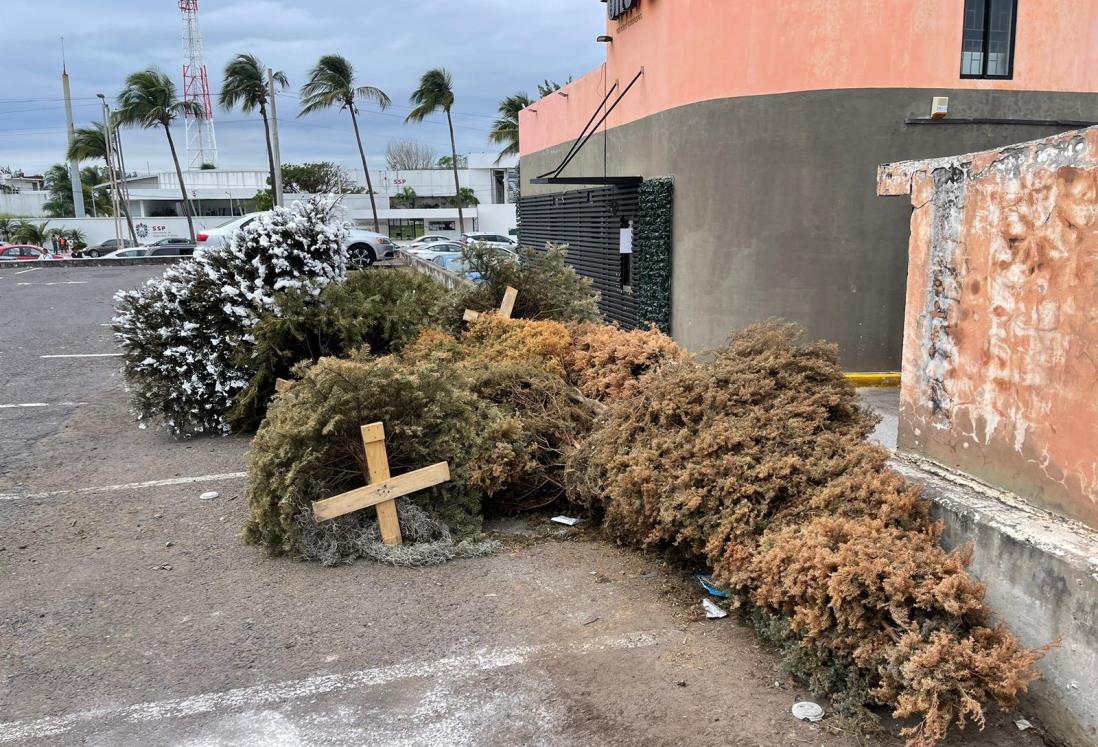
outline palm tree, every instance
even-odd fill
[[[249,113],[257,109],[263,121],[272,190],[276,182],[275,162],[267,106],[270,93],[263,63],[256,56],[249,54],[239,54],[226,65],[219,101],[220,106],[230,111],[238,105],[243,113]],[[284,89],[289,86],[288,78],[283,71],[273,72],[273,81]]]
[[[417,197],[416,191],[410,186],[406,186],[394,195],[393,199],[399,201],[409,208],[414,208]]]
[[[357,119],[359,101],[375,101],[383,112],[391,104],[391,99],[381,89],[371,86],[355,86],[354,67],[347,59],[339,55],[325,55],[310,72],[308,81],[301,90],[302,108],[298,117],[318,111],[327,109],[338,103],[341,111],[346,109],[350,112],[372,208],[375,233],[380,231],[375,196]]]
[[[476,195],[475,190],[469,187],[461,187],[458,192],[458,197],[450,199],[452,204],[459,207],[464,206],[474,206],[479,205],[479,199]]]
[[[504,98],[500,103],[498,109],[501,117],[495,121],[489,135],[489,141],[505,145],[496,161],[497,165],[505,157],[519,155],[519,112],[533,103],[525,92],[521,92]]]
[[[119,107],[117,114],[118,124],[141,127],[147,129],[162,127],[166,135],[180,185],[184,210],[188,223],[191,239],[195,239],[193,216],[171,130],[171,123],[181,116],[203,117],[205,112],[199,102],[178,99],[175,85],[171,78],[156,67],[129,75],[118,99]]]
[[[0,241],[10,241],[14,236],[14,232],[17,224],[15,220],[9,216],[5,215],[0,215]]]
[[[35,224],[25,220],[21,220],[14,228],[12,237],[16,242],[44,247],[52,234],[52,231],[47,228],[49,220],[39,224]]]
[[[449,129],[452,151],[452,164],[455,186],[455,198],[458,204],[459,220],[459,232],[465,231],[461,201],[458,197],[460,190],[458,171],[458,159],[451,113],[455,98],[453,90],[453,81],[451,76],[444,68],[437,68],[428,71],[422,76],[419,87],[411,94],[410,99],[415,108],[406,116],[406,122],[421,122],[430,115],[440,110],[446,113]]]
[[[102,160],[106,163],[108,155],[107,138],[105,128],[102,123],[94,122],[91,127],[76,128],[73,141],[67,152],[67,160],[71,162],[80,163],[91,160]],[[120,202],[123,213],[126,219],[128,229],[132,240],[136,243],[137,239],[132,217],[129,208],[128,191],[123,191]],[[121,152],[119,146],[111,149],[111,153],[121,162]]]

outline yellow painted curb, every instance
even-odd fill
[[[845,376],[855,387],[896,387],[900,386],[901,376],[900,372],[860,372],[856,373],[846,373]]]

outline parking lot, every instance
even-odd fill
[[[395,569],[362,562],[335,570],[268,556],[237,538],[248,511],[243,495],[247,437],[178,441],[154,429],[139,430],[131,420],[110,327],[112,295],[162,271],[160,267],[0,268],[0,303],[6,312],[0,349],[0,661],[0,744],[179,745],[799,745],[900,745],[886,733],[862,741],[834,718],[815,725],[793,720],[790,705],[811,696],[778,670],[775,658],[735,616],[710,622],[700,613],[701,592],[660,558],[615,548],[590,531],[565,529],[539,518],[493,525],[506,547],[496,556],[428,569]],[[986,731],[950,744],[1008,745],[1040,744],[997,714]],[[211,489],[221,495],[207,502],[198,497]]]

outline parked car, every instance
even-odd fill
[[[456,254],[460,255],[465,247],[461,243],[450,241],[452,242],[440,242],[431,244],[429,248],[419,249],[410,253],[419,258],[428,261],[433,261],[438,255]]]
[[[139,246],[132,248],[125,248],[117,249],[101,256],[102,259],[119,259],[145,257],[148,250],[144,247]]]
[[[356,228],[350,228],[345,244],[351,265],[357,267],[368,267],[380,259],[390,259],[395,257],[396,245],[390,238],[374,232]],[[222,224],[215,228],[203,230],[197,234],[197,243],[195,253],[227,245],[233,235],[247,226],[263,213],[258,212],[245,215]]]
[[[439,234],[429,234],[420,237],[411,242],[407,242],[403,245],[406,250],[410,250],[427,247],[431,244],[445,242],[453,242],[455,239]]]
[[[517,251],[518,245],[517,240],[511,237],[497,234],[478,232],[472,232],[470,233],[463,233],[461,241],[465,244],[476,243],[481,245],[513,251]]]
[[[472,270],[471,269],[468,262],[461,253],[446,253],[435,256],[431,261],[449,272],[460,275],[475,283],[480,283],[482,279],[480,273]]]
[[[72,253],[72,258],[78,258],[87,257],[96,258],[104,256],[118,249],[138,247],[140,245],[130,239],[108,239],[98,244]]]
[[[45,261],[57,259],[62,259],[61,255],[57,255],[51,254],[41,247],[23,244],[16,245],[6,245],[0,248],[0,261]]]
[[[144,245],[147,250],[145,256],[153,257],[156,256],[189,256],[193,254],[196,244],[188,238],[165,238],[149,244]]]

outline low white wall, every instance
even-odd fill
[[[84,233],[90,246],[115,237],[114,219],[110,218],[51,218],[47,219],[31,219],[35,223],[47,222],[48,228],[61,229],[76,229]],[[187,222],[185,218],[167,217],[169,218],[135,218],[134,222],[139,242],[150,242],[163,238],[174,237],[189,238]],[[215,227],[231,219],[219,216],[207,218],[196,218],[194,222],[196,232],[202,229]],[[123,238],[129,238],[128,228],[123,217],[119,222]]]
[[[48,193],[39,191],[24,192],[12,194],[0,192],[0,215],[20,217],[38,217],[45,214],[44,205],[49,198]]]

